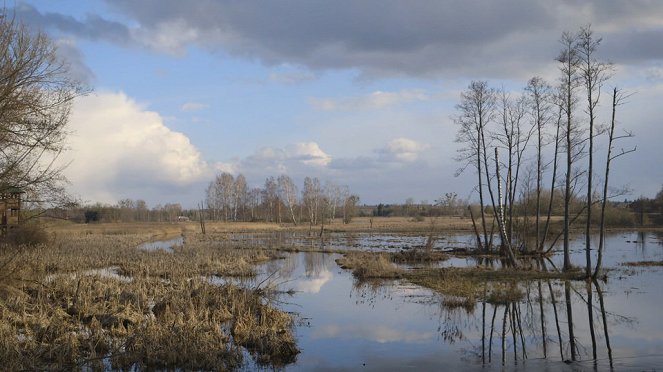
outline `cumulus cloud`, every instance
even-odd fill
[[[345,97],[338,99],[331,99],[309,98],[310,105],[316,109],[326,111],[350,111],[370,109],[375,109],[418,101],[425,101],[430,98],[428,94],[421,90],[416,89],[410,90],[403,90],[396,92],[390,92],[376,91],[364,96]]]
[[[420,153],[428,149],[429,145],[420,143],[414,140],[406,138],[398,138],[391,141],[383,148],[378,151],[381,160],[389,162],[411,162],[416,161]]]
[[[66,171],[66,175],[72,183],[74,191],[86,199],[94,201],[113,202],[122,197],[147,198],[157,190],[181,190],[210,177],[210,167],[202,158],[201,154],[185,135],[171,130],[164,125],[162,117],[157,113],[148,111],[122,93],[100,93],[78,98],[74,104],[70,121],[70,128],[73,132],[69,141],[70,151],[64,156],[72,161]]]
[[[326,167],[332,160],[331,156],[324,152],[316,142],[300,142],[302,143],[289,144],[283,148],[271,147],[262,147],[253,154],[244,159],[237,160],[233,168],[240,172],[244,172],[253,175],[259,175],[263,176],[274,175],[282,173],[295,174],[304,174],[308,171]]]

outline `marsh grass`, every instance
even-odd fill
[[[435,291],[443,295],[443,306],[453,309],[462,307],[469,311],[473,310],[477,301],[484,301],[494,304],[505,304],[523,300],[525,293],[524,289],[530,281],[559,279],[566,280],[580,280],[585,277],[580,269],[568,272],[549,272],[532,269],[523,269],[517,270],[505,268],[499,269],[480,267],[457,268],[453,267],[443,268],[425,268],[399,269],[392,263],[399,254],[395,254],[364,252],[349,252],[336,262],[342,268],[351,270],[354,277],[359,280],[374,279],[405,279],[412,283]]]
[[[416,263],[437,262],[447,260],[449,257],[449,255],[445,253],[428,249],[421,249],[417,248],[417,249],[404,250],[391,254],[391,258],[393,262],[404,263]]]
[[[663,261],[636,261],[634,262],[625,262],[620,265],[626,266],[645,267],[659,267],[663,266]]]
[[[343,257],[336,260],[337,263],[341,268],[351,270],[354,277],[361,280],[372,279],[394,279],[402,277],[404,270],[398,268],[391,262],[390,255],[385,253],[359,252],[348,252]]]
[[[95,232],[71,229],[53,232],[48,243],[29,248],[1,247],[0,252],[0,265],[3,269],[0,275],[0,359],[7,370],[77,369],[81,368],[106,369],[109,362],[114,369],[159,369],[230,370],[239,368],[244,362],[242,349],[246,348],[260,364],[281,366],[295,360],[298,351],[292,331],[292,321],[289,315],[271,306],[265,294],[260,291],[227,284],[217,286],[207,279],[213,275],[232,276],[255,276],[255,264],[274,258],[273,253],[256,249],[232,249],[220,246],[218,241],[185,231],[185,244],[174,248],[172,254],[161,250],[149,251],[137,249],[140,244],[162,235],[163,231],[150,230],[145,232],[121,233],[104,229]],[[105,274],[106,271],[121,275],[129,279]]]

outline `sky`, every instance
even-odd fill
[[[22,22],[49,35],[74,76],[92,91],[74,102],[70,119],[69,151],[63,155],[71,192],[85,202],[114,203],[123,198],[144,199],[150,206],[177,202],[191,208],[204,198],[205,188],[219,171],[245,175],[251,187],[262,186],[266,177],[288,174],[301,186],[305,175],[346,186],[365,203],[401,203],[408,199],[431,202],[450,191],[465,199],[474,199],[474,175],[470,172],[454,177],[460,165],[453,159],[461,145],[454,142],[457,127],[453,119],[461,93],[472,80],[487,80],[491,86],[519,93],[530,77],[541,76],[554,84],[559,75],[555,61],[562,32],[589,25],[602,42],[599,57],[614,64],[614,77],[605,85],[600,123],[608,122],[608,92],[614,85],[631,95],[618,112],[619,126],[636,134],[617,145],[628,149],[637,146],[637,151],[614,161],[610,185],[630,188],[628,198],[653,197],[663,184],[663,104],[663,1],[637,0],[507,0],[335,1],[301,0],[268,1],[194,0],[30,0],[7,5]],[[597,154],[606,149],[606,140],[599,139]]]

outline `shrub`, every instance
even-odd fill
[[[31,224],[25,224],[9,228],[2,237],[2,241],[7,244],[15,246],[24,245],[32,246],[46,243],[48,239],[48,235],[44,229],[37,225]]]

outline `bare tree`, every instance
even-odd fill
[[[533,77],[528,83],[526,90],[530,116],[532,117],[533,124],[536,129],[536,202],[535,231],[536,229],[536,250],[542,251],[541,241],[544,239],[541,236],[541,197],[543,173],[544,163],[543,165],[542,151],[544,144],[544,132],[552,117],[552,87],[539,77]]]
[[[587,213],[585,234],[586,270],[587,278],[591,275],[592,268],[590,251],[591,247],[592,201],[592,190],[594,139],[596,113],[600,98],[602,85],[610,76],[611,65],[598,61],[595,56],[602,39],[594,37],[590,26],[580,28],[575,47],[579,62],[578,66],[582,82],[584,86],[587,101],[586,112],[588,116],[589,124],[589,132],[588,139],[589,143],[587,177]]]
[[[247,198],[248,188],[247,184],[246,179],[242,174],[238,174],[233,184],[233,198],[232,207],[233,211],[232,218],[235,221],[237,221],[239,217],[239,212],[245,208]]]
[[[605,226],[605,212],[608,196],[609,173],[612,160],[636,150],[636,148],[628,150],[622,149],[618,154],[612,154],[614,141],[619,139],[633,136],[633,134],[629,132],[620,136],[615,136],[616,116],[616,108],[623,103],[625,97],[616,87],[613,89],[612,104],[612,111],[611,122],[608,134],[609,138],[604,179],[603,191],[601,207],[598,252],[596,267],[593,274],[593,278],[596,279],[600,273],[602,268],[602,261],[604,245]]]
[[[567,270],[571,269],[569,242],[570,224],[570,204],[572,197],[572,187],[574,152],[574,137],[576,129],[573,116],[577,100],[576,95],[576,91],[579,86],[578,75],[578,68],[579,60],[576,47],[577,37],[565,31],[560,41],[562,45],[562,49],[557,59],[560,65],[561,77],[561,83],[560,88],[563,94],[563,99],[562,108],[566,117],[565,127],[566,161],[564,213],[564,241],[563,245],[564,255],[564,262],[563,269]]]
[[[56,165],[56,160],[65,147],[65,140],[68,133],[66,128],[73,99],[84,92],[82,86],[69,75],[69,66],[58,59],[55,46],[43,32],[33,32],[24,25],[7,15],[7,11],[3,9],[0,15],[0,192],[4,192],[11,187],[20,187],[39,202],[51,201],[57,203],[64,193],[62,167]]]
[[[297,203],[297,197],[298,191],[296,186],[292,180],[288,175],[282,174],[284,175],[279,176],[277,181],[278,185],[278,188],[281,200],[283,200],[287,207],[290,213],[291,218],[294,225],[297,225],[297,221],[295,215],[294,209]]]
[[[479,249],[486,250],[490,248],[484,208],[485,209],[483,188],[484,180],[484,169],[487,165],[486,144],[485,138],[486,126],[494,119],[496,103],[496,93],[494,89],[488,87],[487,81],[472,81],[467,90],[461,93],[461,102],[455,107],[459,115],[454,119],[459,128],[456,138],[456,142],[466,144],[466,147],[461,148],[456,159],[463,163],[457,174],[461,173],[469,166],[473,164],[476,168],[478,181],[477,185],[479,197],[482,229],[483,233],[483,242],[479,240]],[[485,179],[489,186],[490,179]]]
[[[318,178],[314,178],[306,177],[304,180],[304,188],[302,191],[302,197],[304,205],[308,213],[309,222],[311,226],[317,225],[321,204],[321,197],[322,199],[320,182]]]
[[[228,221],[232,216],[233,208],[233,204],[236,200],[235,194],[236,194],[234,177],[230,173],[224,172],[215,177],[215,178],[210,184],[207,189],[207,201],[208,207],[213,213],[213,218],[218,219],[222,217],[224,221]]]
[[[262,191],[262,201],[265,206],[267,211],[267,217],[266,217],[269,222],[280,222],[280,203],[278,189],[278,184],[274,177],[270,175],[265,181],[265,185]]]

